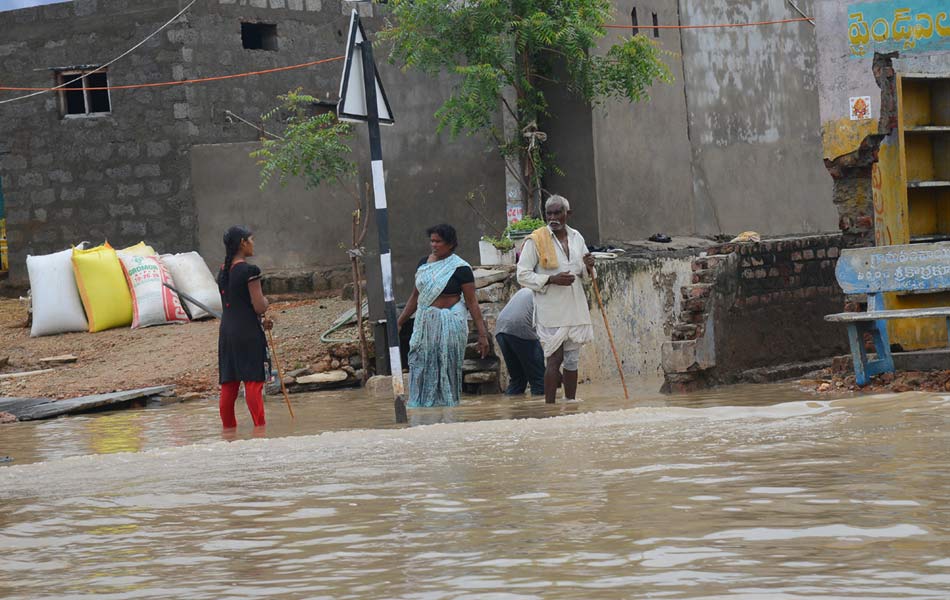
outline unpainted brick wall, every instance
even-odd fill
[[[845,297],[835,279],[835,265],[847,238],[841,233],[764,241],[757,243],[729,243],[709,248],[706,256],[694,259],[692,285],[682,287],[683,307],[672,336],[673,341],[696,340],[708,334],[706,330],[707,317],[711,314],[715,338],[715,367],[703,371],[695,370],[684,373],[666,373],[666,388],[672,391],[684,391],[712,384],[734,382],[742,371],[792,362],[804,362],[848,352],[845,330],[836,324],[824,322],[824,315],[843,310]],[[731,254],[738,254],[738,261],[725,260]]]

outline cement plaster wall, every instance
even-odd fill
[[[832,185],[821,159],[821,142],[817,117],[818,91],[814,74],[816,66],[816,40],[814,27],[806,22],[742,28],[684,30],[682,40],[692,145],[694,198],[698,234],[754,230],[766,235],[834,230],[838,219],[831,201]],[[756,22],[799,17],[784,0],[744,3],[726,0],[707,0],[703,2],[680,2],[683,25],[696,24]],[[811,10],[811,0],[795,2],[806,13]]]
[[[837,217],[831,201],[832,183],[822,165],[817,104],[815,32],[808,22],[783,25],[706,30],[659,30],[659,40],[675,82],[652,88],[652,101],[633,105],[612,104],[594,114],[594,140],[602,238],[616,240],[641,239],[659,231],[675,235],[729,233],[752,229],[764,234],[794,233],[834,230]],[[739,4],[725,0],[698,2],[667,0],[646,6],[630,0],[615,0],[616,22],[628,23],[632,5],[638,5],[640,32],[652,37],[649,19],[655,10],[660,25],[733,23],[798,17],[785,2],[777,0]],[[620,34],[610,34],[602,46]],[[811,3],[803,1],[802,8],[807,11]]]
[[[818,45],[818,66],[819,106],[823,140],[823,157],[832,160],[857,149],[866,136],[877,132],[881,93],[872,71],[874,52],[860,58],[851,56],[847,27],[850,2],[835,0],[815,0],[814,7]],[[852,122],[850,115],[849,97],[870,96],[872,100],[872,119]]]
[[[351,245],[351,214],[355,207],[354,200],[339,189],[325,186],[315,190],[307,190],[301,178],[292,179],[283,188],[274,180],[262,191],[259,186],[260,176],[255,161],[248,154],[261,146],[256,142],[217,145],[198,145],[191,148],[192,189],[198,224],[198,250],[212,268],[216,268],[223,256],[222,235],[227,228],[235,224],[249,227],[255,233],[255,263],[266,270],[339,265],[349,261],[340,244]]]
[[[593,118],[593,137],[602,238],[617,241],[643,239],[657,232],[686,236],[697,230],[693,205],[691,158],[687,106],[680,46],[679,30],[659,30],[659,38],[653,38],[652,29],[643,26],[639,32],[659,42],[661,48],[668,53],[663,56],[673,76],[673,83],[658,84],[650,90],[650,100],[638,103],[612,102],[595,110]],[[630,25],[633,6],[638,7],[638,22],[642,25],[652,22],[651,13],[656,10],[660,25],[678,24],[677,0],[656,0],[647,5],[634,0],[615,0],[615,23]],[[631,30],[612,30],[600,43],[601,50],[631,34]]]
[[[447,134],[436,134],[434,113],[447,97],[452,81],[446,76],[433,80],[413,72],[404,73],[388,66],[380,71],[387,84],[387,94],[396,116],[395,126],[383,128],[381,132],[389,210],[388,214],[393,265],[393,281],[397,302],[404,302],[413,289],[416,266],[420,258],[430,253],[426,228],[444,222],[453,225],[459,233],[458,255],[474,265],[479,263],[478,240],[484,234],[496,235],[505,225],[505,192],[504,163],[482,138],[467,137],[451,140]],[[380,282],[377,237],[374,219],[366,243],[369,281]],[[368,288],[372,318],[382,318],[382,293],[378,284]],[[480,189],[474,201],[480,212],[492,222],[486,223],[466,202],[466,195]],[[367,137],[366,126],[357,125],[357,144],[364,145]],[[368,150],[358,150],[356,155],[362,166],[368,166]]]
[[[598,282],[613,336],[622,364],[628,387],[656,391],[662,382],[661,349],[664,342],[668,341],[675,325],[682,303],[680,288],[690,283],[692,257],[666,259],[623,259],[597,262]],[[583,379],[619,382],[615,361],[604,324],[594,295],[592,291],[588,294],[596,340],[583,348],[579,370]]]

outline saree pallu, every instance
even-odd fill
[[[456,406],[460,400],[462,384],[462,366],[468,335],[467,308],[462,300],[450,308],[442,309],[431,306],[441,293],[457,268],[469,265],[465,261],[453,254],[445,259],[422,265],[416,272],[416,287],[419,292],[419,297],[413,332],[410,342],[409,362],[410,378],[408,407],[421,407]]]

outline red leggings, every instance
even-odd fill
[[[220,416],[224,428],[237,428],[234,405],[238,395],[241,381],[225,382],[221,386],[219,405]],[[246,402],[255,426],[265,426],[265,417],[263,401],[263,390],[264,382],[260,381],[244,381]]]

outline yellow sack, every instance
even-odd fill
[[[89,332],[96,332],[117,327],[131,326],[133,315],[132,299],[121,264],[114,249],[106,243],[101,246],[86,250],[73,249],[72,259],[76,280],[89,325]]]
[[[150,246],[143,241],[142,241],[137,244],[117,251],[118,254],[124,254],[130,256],[142,256],[144,257],[157,255],[156,251]]]

